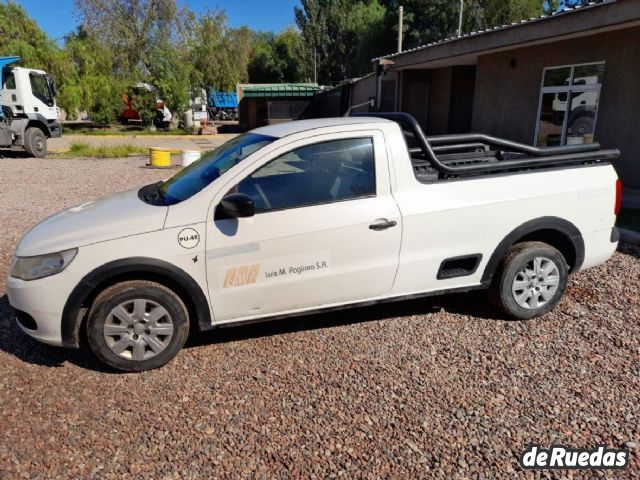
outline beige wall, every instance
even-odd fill
[[[376,91],[376,76],[372,74],[353,83],[351,87],[351,91],[350,106],[357,105],[367,102],[370,97],[375,97]],[[352,111],[368,111],[368,107],[356,109]]]
[[[607,62],[601,93],[594,139],[606,148],[619,148],[623,154],[615,165],[626,186],[640,188],[640,27],[627,29],[574,40],[568,40],[547,45],[523,48],[479,57],[478,61],[473,111],[472,130],[495,135],[530,144],[534,142],[537,111],[543,69],[547,67],[601,61]],[[510,66],[515,59],[515,67]]]

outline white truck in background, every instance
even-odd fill
[[[599,91],[586,91],[582,92],[574,92],[571,96],[571,104],[567,121],[568,133],[573,136],[582,137],[586,135],[593,134],[595,127],[596,114],[599,95]],[[556,125],[562,125],[565,120],[564,118],[568,108],[569,96],[567,92],[556,93],[552,103],[553,117],[553,123]],[[594,85],[598,84],[599,80],[598,76],[590,76],[578,77],[574,79],[574,85]],[[565,84],[569,84],[570,79],[567,79]]]
[[[0,149],[23,149],[32,156],[41,158],[47,155],[47,138],[61,136],[61,127],[58,121],[60,111],[56,104],[55,97],[55,85],[53,81],[44,71],[20,67],[10,66],[18,61],[20,57],[0,57]]]
[[[619,234],[614,226],[620,203],[621,186],[611,162],[620,152],[600,149],[597,143],[542,149],[478,134],[425,137],[415,118],[403,113],[378,113],[367,116],[304,120],[259,128],[234,138],[165,181],[85,203],[48,218],[28,231],[17,246],[6,289],[20,327],[33,338],[57,346],[78,347],[85,338],[92,352],[104,363],[127,372],[145,370],[165,365],[185,343],[190,330],[203,330],[354,306],[486,288],[501,315],[517,319],[532,319],[555,308],[567,288],[568,274],[604,263],[616,249]]]

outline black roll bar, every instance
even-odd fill
[[[580,163],[591,161],[609,161],[618,158],[620,154],[619,149],[599,150],[600,146],[598,143],[542,148],[536,147],[482,134],[466,134],[444,135],[427,138],[415,118],[406,112],[368,112],[366,113],[352,113],[351,116],[373,117],[386,119],[394,121],[409,128],[420,145],[420,149],[432,167],[442,174],[458,175],[467,173],[494,172],[526,167],[539,167]],[[520,158],[490,163],[452,166],[442,163],[438,158],[432,145],[443,145],[454,143],[457,148],[462,148],[461,144],[473,142],[487,144],[503,148],[508,150],[527,154],[531,157]]]

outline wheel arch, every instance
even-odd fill
[[[495,271],[509,249],[515,244],[530,241],[540,241],[548,244],[559,250],[567,261],[570,273],[578,271],[584,260],[584,243],[582,235],[577,227],[567,220],[557,217],[548,216],[531,220],[519,226],[510,232],[498,245],[489,259],[482,276],[481,282],[486,285],[491,283]]]
[[[152,258],[140,257],[135,257],[113,261],[105,264],[88,273],[76,286],[68,297],[63,310],[61,325],[62,342],[64,346],[78,348],[80,344],[80,328],[93,301],[100,292],[106,288],[117,283],[130,280],[144,280],[153,281],[173,290],[181,299],[187,308],[191,324],[199,330],[206,330],[211,328],[211,317],[208,300],[203,291],[197,283],[188,273],[172,264]]]
[[[30,119],[25,127],[25,133],[28,128],[36,128],[40,129],[47,138],[51,138],[51,133],[49,127],[42,121],[38,119]]]

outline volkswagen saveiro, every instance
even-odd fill
[[[405,114],[377,114],[372,116],[306,120],[258,128],[231,140],[165,181],[78,205],[42,221],[26,233],[17,246],[6,289],[21,328],[35,339],[54,345],[77,348],[85,335],[91,350],[103,363],[125,371],[149,370],[165,364],[177,354],[191,330],[206,330],[240,323],[433,294],[487,288],[495,305],[510,318],[528,319],[551,311],[566,290],[568,274],[606,262],[617,247],[617,233],[614,226],[621,188],[610,162],[619,152],[601,149],[595,144],[540,149],[484,135],[453,135],[427,138],[413,118]]]

